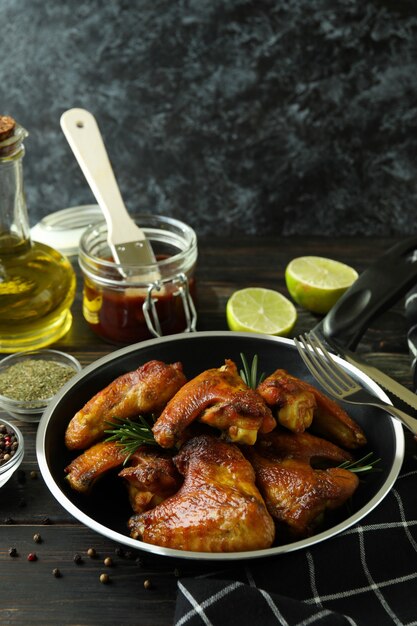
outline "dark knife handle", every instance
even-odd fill
[[[359,276],[355,282],[344,294],[315,328],[320,333],[326,338],[333,340],[339,345],[354,350],[371,321],[394,304],[410,289],[417,283],[417,237],[411,237],[395,245],[391,248]]]

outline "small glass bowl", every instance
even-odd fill
[[[5,358],[0,361],[0,375],[8,368],[13,365],[29,360],[43,360],[53,362],[62,366],[70,366],[74,371],[74,375],[81,371],[82,367],[78,360],[71,355],[55,350],[43,349],[43,350],[23,352],[13,354]],[[0,407],[5,410],[8,414],[19,420],[26,422],[38,422],[42,416],[43,412],[55,394],[55,393],[49,397],[30,400],[19,400],[0,394]]]
[[[18,445],[14,455],[7,461],[0,465],[0,488],[7,482],[20,465],[23,459],[24,453],[24,440],[21,431],[14,425],[2,418],[0,418],[0,426],[6,426],[7,429],[13,431],[16,436]]]

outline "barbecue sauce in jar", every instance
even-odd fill
[[[121,267],[113,261],[107,242],[107,229],[105,223],[92,226],[83,235],[80,242],[79,262],[84,276],[83,299],[83,315],[91,330],[102,339],[118,345],[127,345],[158,336],[194,331],[196,323],[194,270],[197,258],[197,242],[195,233],[189,226],[172,218],[158,216],[142,215],[135,218],[151,243],[156,259],[156,266],[138,267]]]

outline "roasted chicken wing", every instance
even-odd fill
[[[278,413],[278,419],[281,423],[281,411],[285,406],[285,402],[289,396],[291,404],[283,424],[295,432],[301,432],[305,428],[310,427],[313,432],[328,439],[345,448],[354,449],[366,444],[366,438],[360,426],[350,418],[344,409],[314,386],[289,374],[286,370],[278,369],[258,386],[258,391],[268,405],[277,409]],[[312,414],[305,421],[306,406],[311,405]],[[298,405],[301,414],[297,419]],[[300,399],[298,403],[296,398],[298,392]],[[293,393],[287,391],[292,389]],[[294,424],[295,428],[290,426]]]
[[[146,542],[175,549],[208,552],[225,552],[255,550],[270,547],[273,541],[275,532],[274,523],[266,509],[265,504],[255,484],[254,469],[235,445],[210,436],[204,435],[192,439],[183,446],[174,461],[180,473],[184,475],[184,483],[177,493],[149,511],[132,517],[128,523],[132,537],[141,539]]]
[[[182,477],[177,470],[168,452],[155,446],[142,444],[128,460],[128,465],[118,474],[127,481],[130,502],[134,512],[141,512],[154,506],[177,491],[182,483]],[[65,469],[66,479],[73,489],[81,493],[88,493],[96,482],[100,478],[110,471],[123,465],[129,455],[122,444],[112,441],[105,441],[95,444],[73,460]]]
[[[94,445],[73,460],[65,469],[66,475],[66,479],[74,490],[84,493],[88,492],[99,478],[109,471],[122,465],[126,458],[127,454],[123,447],[115,442],[103,441]]]
[[[158,444],[165,448],[173,447],[180,439],[185,429],[196,419],[204,423],[214,427],[225,433],[230,441],[252,445],[256,440],[258,432],[269,432],[276,426],[276,422],[262,398],[245,384],[239,375],[235,363],[230,360],[226,360],[225,365],[217,369],[210,369],[205,371],[185,384],[170,401],[160,415],[153,428],[154,437]]]
[[[311,535],[326,511],[340,507],[355,491],[359,482],[356,475],[344,469],[333,467],[326,469],[313,469],[305,459],[311,455],[311,450],[305,454],[301,453],[299,458],[295,458],[290,455],[283,458],[272,450],[261,446],[247,448],[246,453],[255,471],[257,484],[264,499],[268,510],[271,515],[278,523],[278,532],[282,532],[284,540],[289,537],[296,539]]]
[[[277,412],[278,422],[293,432],[302,432],[311,425],[313,418],[313,413],[316,406],[316,400],[313,393],[303,387],[300,380],[287,374],[286,370],[278,369],[258,386],[257,390],[268,405],[275,408]]]
[[[130,465],[122,470],[118,475],[127,480],[130,503],[134,512],[139,513],[154,507],[161,502],[178,491],[183,481],[182,477],[176,468],[171,457],[168,452],[151,446],[144,445],[136,451]]]
[[[294,433],[279,427],[270,433],[262,435],[259,439],[256,445],[256,449],[263,455],[270,455],[276,458],[292,458],[309,463],[314,467],[328,467],[332,465],[340,464],[346,461],[352,461],[353,457],[351,453],[328,441],[320,437],[315,436],[308,432],[298,433]]]
[[[146,363],[134,371],[125,374],[119,377],[90,399],[85,405],[71,420],[66,431],[65,442],[69,449],[85,449],[103,437],[105,430],[109,428],[108,422],[116,418],[133,418],[139,414],[159,414],[168,402],[186,381],[180,363],[166,364],[160,361],[153,360]]]

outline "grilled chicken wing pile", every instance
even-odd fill
[[[242,379],[233,360],[226,360],[224,366],[207,370],[187,381],[180,363],[166,364],[159,361],[151,361],[119,377],[98,393],[71,419],[66,432],[66,445],[71,450],[84,450],[66,467],[66,480],[75,491],[88,494],[98,479],[111,470],[116,470],[125,483],[133,514],[128,523],[131,536],[151,544],[183,550],[210,552],[230,552],[262,549],[283,541],[304,537],[313,533],[327,511],[338,508],[351,497],[358,485],[356,474],[337,466],[353,459],[351,451],[367,443],[363,431],[342,408],[311,385],[278,368],[255,389],[248,387]],[[140,417],[151,421],[155,445],[142,444],[127,460],[127,452],[119,442],[105,440],[108,423],[124,417],[134,420]]]

